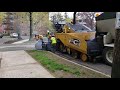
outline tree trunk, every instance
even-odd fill
[[[33,33],[32,26],[32,12],[28,12],[30,13],[30,36],[29,40],[32,40],[32,31]]]
[[[21,40],[22,39],[21,35],[21,31],[19,27],[19,25],[17,29],[18,29],[17,33],[18,31],[18,40]]]
[[[114,51],[113,62],[112,69],[111,78],[120,78],[120,30],[116,30],[116,37],[115,42]]]

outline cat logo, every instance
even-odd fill
[[[76,46],[80,46],[80,41],[77,39],[73,39],[69,40],[70,43],[76,45]]]

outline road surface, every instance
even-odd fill
[[[11,40],[17,40],[17,38],[10,38],[10,36],[3,36],[3,38],[0,38],[0,45],[5,44],[3,43]],[[22,36],[23,39],[28,39],[30,37],[28,36]]]

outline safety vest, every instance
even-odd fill
[[[57,42],[56,43],[56,38],[55,37],[51,37],[52,44],[56,44]]]

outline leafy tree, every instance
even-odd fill
[[[58,13],[53,13],[52,17],[51,15],[51,20],[53,23],[64,20],[63,15],[62,16],[61,12],[56,12]]]
[[[40,34],[44,34],[48,32],[47,31],[49,26],[49,13],[47,12],[33,12],[33,25],[34,31],[38,31]]]
[[[1,25],[3,21],[5,16],[6,16],[5,12],[0,12],[0,23]]]
[[[91,28],[92,29],[94,29],[95,25],[94,20],[95,22],[95,12],[79,12],[77,13],[77,17],[78,17],[82,20],[80,21],[86,22],[87,26]]]
[[[64,14],[65,19],[69,18],[68,17],[68,15],[66,11]]]
[[[55,32],[54,24],[50,21],[49,20],[49,24],[48,28],[50,32]]]

